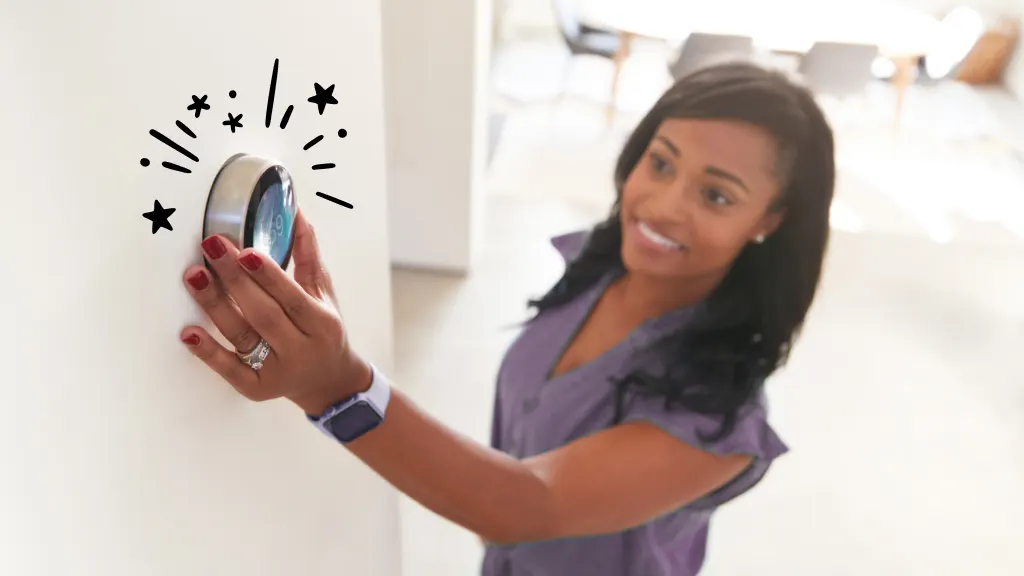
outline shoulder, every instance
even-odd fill
[[[722,421],[720,417],[700,414],[677,406],[667,407],[663,397],[647,397],[640,396],[629,399],[624,420],[646,420],[651,421],[678,437],[704,450],[721,454],[746,454],[770,460],[787,452],[788,448],[770,425],[767,404],[762,396],[748,403],[738,413],[731,433],[719,439],[707,439],[715,434]]]
[[[556,249],[566,263],[570,262],[580,255],[585,247],[590,235],[591,230],[579,230],[554,236],[549,240],[551,245]]]
[[[734,427],[727,436],[712,439],[722,422],[720,417],[707,416],[678,407],[666,407],[664,398],[639,396],[629,399],[622,422],[639,421],[649,422],[680,441],[704,451],[721,456],[743,455],[751,457],[751,463],[746,469],[729,483],[694,504],[698,507],[716,507],[745,493],[761,480],[774,460],[788,452],[788,448],[770,423],[766,398],[762,394],[747,404],[738,412]]]

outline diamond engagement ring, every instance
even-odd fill
[[[255,371],[259,371],[262,367],[263,363],[270,351],[269,345],[265,339],[261,339],[259,343],[249,352],[243,354],[236,351],[236,354],[242,362],[248,365]]]

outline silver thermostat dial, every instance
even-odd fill
[[[291,176],[281,164],[273,160],[245,154],[236,154],[228,159],[217,174],[211,187],[204,216],[203,239],[215,234],[228,238],[239,249],[252,248],[270,257],[284,270],[290,262],[294,237],[294,223],[297,207]]]

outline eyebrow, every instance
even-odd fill
[[[742,180],[736,175],[723,169],[713,166],[708,166],[703,170],[706,174],[733,182],[749,194],[750,190]],[[672,143],[668,138],[659,135],[655,138],[665,145],[671,151],[674,156],[679,157],[681,154],[677,146]]]
[[[737,185],[749,195],[750,191],[742,180],[737,176],[729,172],[713,166],[707,166],[704,171],[707,174],[731,181]]]
[[[655,138],[662,142],[665,146],[669,148],[672,153],[676,156],[680,156],[680,152],[678,148],[667,138],[660,135]]]

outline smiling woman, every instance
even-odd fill
[[[768,210],[781,189],[773,168],[775,146],[772,135],[762,128],[729,120],[668,119],[661,125],[646,154],[641,157],[623,192],[623,224],[624,258],[632,270],[644,270],[655,275],[693,278],[709,274],[716,284],[733,258],[751,240],[759,242],[776,229],[781,221],[782,211]]]
[[[490,447],[477,444],[424,413],[351,347],[311,228],[300,212],[295,220],[294,281],[272,260],[213,236],[202,243],[217,280],[199,266],[185,272],[190,291],[237,350],[232,354],[197,326],[186,327],[181,338],[197,356],[253,401],[285,397],[303,409],[313,424],[338,441],[403,493],[488,541],[483,576],[694,576],[703,565],[710,517],[716,509],[752,488],[787,448],[769,425],[763,383],[785,360],[814,297],[827,244],[834,173],[832,133],[810,94],[781,75],[744,63],[714,65],[682,79],[661,98],[627,141],[616,168],[617,199],[608,218],[597,227],[553,239],[568,265],[562,278],[534,305],[537,312],[507,352],[499,370]]]

